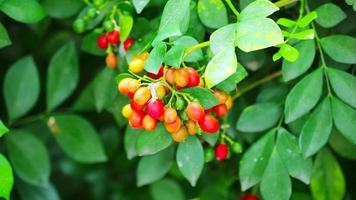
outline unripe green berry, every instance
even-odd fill
[[[93,0],[93,4],[98,7],[99,6],[103,5],[105,1],[106,0]]]
[[[113,31],[115,27],[113,22],[111,21],[106,21],[103,23],[104,29],[108,32],[109,32]]]
[[[209,162],[213,161],[215,157],[215,153],[214,149],[209,147],[210,148],[205,149],[204,154],[204,156],[205,162]]]
[[[96,14],[97,11],[96,8],[92,7],[90,8],[88,8],[86,12],[86,16],[91,19],[93,19],[97,16],[97,12]]]
[[[79,18],[77,19],[73,22],[73,28],[75,32],[79,33],[83,33],[85,31],[86,27],[86,23],[84,19]]]
[[[242,153],[242,151],[243,149],[241,144],[237,142],[235,142],[234,144],[233,142],[232,148],[233,152],[237,153],[238,154]]]
[[[175,108],[178,110],[183,110],[185,107],[185,102],[181,97],[177,97],[175,104]]]

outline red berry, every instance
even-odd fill
[[[140,105],[135,102],[136,101],[131,101],[130,105],[133,110],[138,111],[143,111],[143,110],[145,107],[145,105]]]
[[[191,68],[187,68],[187,69],[189,76],[188,87],[194,87],[199,85],[200,79],[199,75],[196,71],[195,69]]]
[[[133,111],[129,119],[129,121],[130,125],[134,128],[140,128],[142,127],[143,117],[144,119],[144,114],[142,112],[138,112],[134,110]]]
[[[222,117],[226,115],[228,111],[226,104],[220,104],[214,107],[213,108],[214,111],[217,116]]]
[[[115,31],[109,32],[108,32],[106,36],[107,38],[108,43],[112,44],[113,45],[117,45],[119,43],[120,39],[120,34],[119,32],[114,30]]]
[[[162,77],[163,76],[163,72],[164,66],[163,68],[162,64],[157,74],[152,73],[148,72],[147,74],[150,78],[154,79],[158,79]]]
[[[97,44],[99,48],[106,49],[108,46],[108,41],[106,35],[102,34],[98,37],[97,42]]]
[[[128,39],[124,41],[123,46],[124,50],[127,51],[133,43],[134,41],[134,39],[132,38],[128,38]]]
[[[189,118],[194,121],[196,122],[202,120],[205,114],[204,109],[199,103],[195,102],[190,102],[186,108],[186,112]]]
[[[258,196],[251,194],[246,194],[248,195],[241,196],[240,199],[241,200],[260,200]]]
[[[204,132],[209,134],[210,133],[214,133],[218,131],[219,129],[219,123],[217,119],[214,116],[210,115],[206,115],[199,121],[199,125],[200,127],[203,131]]]
[[[158,100],[154,101],[149,101],[147,105],[147,114],[154,118],[158,120],[162,120],[164,116],[164,105],[161,100]]]
[[[227,157],[229,150],[228,146],[227,144],[221,143],[222,144],[218,144],[215,148],[215,158],[218,160],[225,160]]]

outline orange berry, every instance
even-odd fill
[[[172,123],[165,123],[165,126],[168,132],[172,133],[176,132],[180,129],[181,123],[181,121],[179,117]]]
[[[188,130],[188,133],[191,135],[195,135],[197,132],[197,126],[196,122],[192,121],[193,120],[189,120],[186,122],[186,126]]]
[[[155,129],[157,124],[157,121],[155,119],[148,115],[145,115],[143,119],[142,125],[143,123],[143,128],[147,131],[151,131]]]
[[[187,135],[187,130],[185,126],[183,126],[176,132],[172,133],[172,136],[173,140],[179,143],[183,142],[186,139]]]
[[[233,100],[231,96],[228,96],[228,97],[225,103],[227,107],[228,111],[229,110],[232,108],[233,104]]]
[[[143,71],[145,63],[145,60],[141,59],[143,58],[138,57],[134,57],[129,64],[129,70],[135,73],[139,73]]]
[[[189,73],[185,68],[181,68],[174,71],[174,82],[178,88],[179,87],[182,88],[188,85],[189,81]]]
[[[135,92],[133,100],[139,105],[141,105],[141,106],[145,104],[151,99],[151,95],[150,90],[146,87],[142,87],[140,88]]]
[[[138,80],[134,79],[133,79],[129,81],[128,84],[128,91],[131,93],[135,93],[140,86],[140,82]]]
[[[174,75],[175,69],[173,68],[166,68],[164,69],[165,73],[165,78],[168,83],[172,85],[174,84]]]
[[[164,121],[167,123],[172,123],[177,120],[178,115],[176,110],[172,108],[167,108],[164,113]]]
[[[190,102],[186,108],[186,112],[189,118],[194,121],[196,122],[200,120],[204,117],[205,114],[204,109],[199,103],[195,102]]]
[[[117,67],[117,57],[113,54],[108,54],[106,57],[106,64],[108,67],[113,69]]]
[[[128,94],[129,92],[128,88],[129,82],[133,79],[131,78],[125,78],[121,80],[118,85],[118,89],[120,93],[124,94]]]
[[[225,92],[217,90],[215,90],[214,93],[215,95],[218,99],[221,104],[224,104],[226,101],[228,97],[228,96]]]
[[[148,58],[149,54],[146,50],[145,52],[142,53],[137,56],[143,60],[146,60]]]
[[[129,118],[131,115],[133,111],[130,105],[131,104],[129,104],[125,105],[122,109],[122,114],[125,118]]]

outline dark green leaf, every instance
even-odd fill
[[[356,149],[356,145],[355,145],[351,143],[341,134],[335,129],[332,132],[331,137],[330,135],[329,143],[335,152],[341,156],[348,159],[355,160],[356,160],[356,153],[355,155]]]
[[[333,36],[328,36],[321,39],[321,45],[324,51],[334,60],[338,62],[351,64],[355,64],[356,62],[356,58],[355,54],[356,50],[356,39],[353,37],[345,35],[331,35]]]
[[[336,5],[332,3],[325,3],[316,9],[317,14],[318,16],[315,21],[321,26],[325,28],[330,28],[336,25],[346,18],[347,17],[346,15],[341,8]]]
[[[5,126],[1,120],[0,121],[0,137],[1,137],[9,131],[9,129]]]
[[[110,68],[106,67],[97,75],[94,81],[93,89],[93,93],[95,101],[95,105],[98,112],[100,112],[105,108],[111,105],[112,101],[113,101],[115,96],[117,93],[115,81],[115,76],[116,72]]]
[[[203,140],[207,142],[210,146],[214,147],[216,144],[218,140],[220,135],[219,133],[214,133],[216,134],[202,134],[201,136]]]
[[[119,83],[122,79],[130,77],[128,78],[130,78],[134,77],[130,74],[128,73],[121,73],[119,74],[115,77],[116,83]]]
[[[41,6],[37,0],[7,0],[0,4],[0,10],[10,17],[16,20],[17,21],[25,23],[34,23],[38,22],[43,19],[46,15],[45,11],[42,6]]]
[[[142,130],[138,129],[131,128],[130,126],[127,126],[124,136],[124,146],[126,153],[128,159],[130,160],[138,155],[138,153],[136,149],[136,144],[138,139],[141,134]]]
[[[132,2],[136,10],[136,11],[138,14],[142,12],[142,11],[150,1],[151,0],[133,0]]]
[[[224,26],[213,32],[210,37],[210,48],[213,53],[213,54],[217,54],[227,48],[234,47],[235,43],[236,28],[236,24],[230,24],[225,26]]]
[[[81,50],[83,50],[83,51],[91,54],[96,55],[102,56],[105,55],[105,50],[99,48],[97,44],[97,39],[101,33],[99,32],[94,31],[84,36],[81,45]]]
[[[164,179],[155,183],[150,186],[150,193],[153,199],[154,200],[182,200],[186,199],[184,193],[182,189],[177,182],[174,181],[170,179]]]
[[[12,44],[12,43],[6,30],[6,29],[0,21],[0,48],[2,48]]]
[[[41,186],[37,186],[24,183],[21,182],[17,188],[22,200],[60,200],[59,194],[58,193],[55,187],[51,184],[50,184],[45,187]]]
[[[226,25],[228,24],[228,20],[227,13],[224,3],[220,0],[199,0],[198,3],[197,10],[198,8],[198,14],[200,19],[204,25],[210,28],[216,29]]]
[[[96,109],[95,105],[94,92],[94,81],[90,81],[86,86],[81,92],[79,96],[75,101],[73,104],[72,108],[76,111],[92,111]]]
[[[288,93],[288,87],[285,85],[274,85],[276,86],[271,86],[267,87],[260,92],[257,97],[257,102],[276,102],[278,103],[284,101],[284,100]]]
[[[164,59],[165,53],[166,55],[167,48],[166,44],[163,42],[159,42],[152,50],[148,58],[145,63],[144,69],[148,72],[150,72],[156,74],[157,74]]]
[[[0,179],[0,197],[4,198],[7,200],[11,199],[10,198],[10,193],[12,189],[14,181],[13,173],[12,168],[10,164],[6,158],[0,152],[0,172],[1,170]]]
[[[185,47],[178,45],[174,45],[176,46],[171,47],[167,53],[166,54],[164,58],[164,63],[167,65],[176,67],[180,67],[182,61],[183,55],[185,51]]]
[[[263,18],[268,16],[279,10],[279,8],[269,0],[256,0],[251,3],[245,8],[242,11],[239,16],[239,20],[244,21],[242,20],[247,20],[255,18]]]
[[[214,106],[219,104],[219,102],[215,95],[209,90],[205,88],[199,87],[191,87],[193,88],[188,88],[183,90],[183,92],[187,93],[198,100],[201,105],[206,109],[214,107]]]
[[[76,14],[83,6],[84,5],[82,1],[74,0],[44,0],[40,2],[43,6],[48,15],[54,18],[60,18],[58,19],[66,18],[70,17]]]

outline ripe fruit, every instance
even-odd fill
[[[129,70],[135,73],[139,73],[143,71],[145,62],[142,58],[138,57],[134,57],[130,63],[129,64]]]
[[[192,120],[196,122],[200,121],[204,117],[205,113],[204,114],[204,109],[199,103],[195,102],[190,102],[186,108],[186,112],[189,118]]]
[[[176,85],[177,86],[182,88],[188,85],[189,79],[189,75],[188,71],[184,68],[181,68],[174,71],[174,82]]]
[[[177,117],[177,119],[172,123],[165,123],[165,126],[168,132],[172,133],[177,132],[180,128],[181,125],[181,121],[179,117]]]
[[[220,117],[222,117],[226,115],[228,111],[226,104],[220,104],[218,105],[213,107],[213,109],[216,115]]]
[[[228,145],[223,143],[219,144],[215,147],[215,158],[218,160],[225,160],[227,157],[229,149],[228,150]]]
[[[135,79],[131,79],[128,83],[128,91],[131,93],[135,93],[140,86],[140,82],[139,81]]]
[[[138,57],[144,60],[146,60],[148,58],[149,54],[147,51],[144,52],[138,55]]]
[[[210,148],[207,148],[204,152],[204,158],[205,162],[209,162],[213,160],[215,156],[215,153],[214,149],[209,147]]]
[[[240,199],[241,200],[260,200],[258,196],[251,194],[246,194],[248,195],[241,196]]]
[[[218,131],[219,129],[219,123],[217,119],[211,115],[206,115],[199,121],[199,125],[200,127],[203,131],[204,132],[209,134],[210,133],[214,133]]]
[[[131,115],[133,111],[130,105],[131,104],[129,104],[125,105],[122,109],[122,114],[125,118],[129,118]]]
[[[239,154],[240,153],[242,153],[242,145],[240,143],[236,142],[234,143],[233,143],[232,147],[232,151]]]
[[[186,139],[187,135],[187,130],[185,126],[181,126],[179,130],[177,132],[173,132],[172,135],[173,140],[179,143],[184,141]]]
[[[117,45],[119,43],[120,39],[120,34],[119,32],[114,30],[115,31],[108,32],[106,35],[108,43],[112,44],[113,45]]]
[[[172,108],[167,108],[164,113],[164,121],[167,123],[172,123],[177,120],[178,115],[176,110]]]
[[[148,72],[147,74],[150,78],[157,79],[161,78],[163,75],[164,66],[163,68],[162,64],[157,74],[152,73]]]
[[[125,40],[123,44],[123,47],[125,51],[127,51],[133,43],[134,41],[134,39],[133,38],[129,38]]]
[[[128,94],[129,92],[128,88],[129,84],[129,82],[133,79],[131,78],[125,78],[121,80],[118,85],[118,89],[120,93],[124,94]]]
[[[138,105],[135,101],[131,101],[130,105],[133,110],[138,111],[143,111],[145,107],[145,105]]]
[[[73,22],[73,28],[75,32],[80,33],[84,32],[86,28],[86,23],[84,19],[79,18],[77,19]]]
[[[189,75],[188,83],[188,87],[194,87],[199,85],[200,79],[199,75],[196,71],[195,69],[191,68],[187,68],[187,71]]]
[[[98,37],[97,42],[97,44],[99,48],[104,49],[106,49],[108,47],[108,43],[106,35],[102,34]]]
[[[232,108],[233,104],[233,100],[231,96],[228,96],[228,97],[225,103],[227,107],[228,110]]]
[[[150,90],[146,87],[142,87],[140,88],[135,92],[133,100],[139,105],[143,105],[146,104],[149,99],[151,99],[151,95]]]
[[[155,119],[148,115],[145,115],[142,122],[143,126],[143,128],[147,131],[151,131],[155,129],[157,124],[157,121]]]
[[[196,122],[192,121],[193,120],[189,120],[186,122],[187,130],[188,128],[188,133],[191,135],[195,135],[197,132],[197,127]]]
[[[135,111],[133,111],[129,119],[129,124],[130,122],[131,127],[136,128],[140,128],[142,127],[142,123],[144,116],[145,115],[141,112]]]
[[[228,95],[224,92],[217,90],[216,91],[215,89],[214,94],[217,98],[221,104],[224,104],[226,101],[228,97]]]
[[[154,118],[158,120],[162,120],[164,115],[164,106],[162,102],[162,101],[159,100],[153,101],[152,100],[148,102],[147,107],[147,114]]]
[[[166,72],[165,73],[165,78],[168,83],[172,85],[174,84],[174,73],[175,69],[171,68],[167,68]]]
[[[104,29],[108,32],[114,31],[112,30],[116,27],[115,26],[113,22],[108,20],[109,21],[106,21],[103,23]]]
[[[165,97],[166,93],[166,90],[164,86],[163,85],[159,85],[155,88],[156,90],[157,98],[161,100]]]
[[[113,68],[113,69],[117,67],[117,57],[113,54],[108,54],[106,58],[106,64],[109,68]]]

